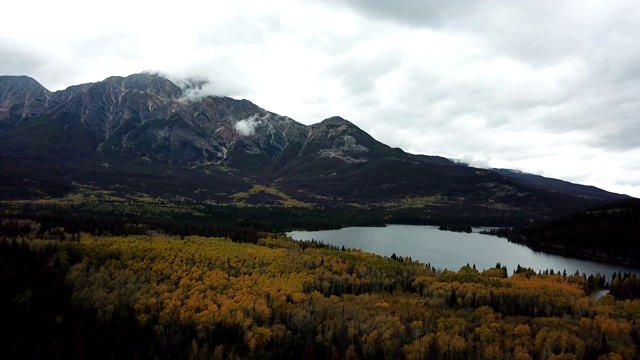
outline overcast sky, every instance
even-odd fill
[[[211,81],[206,90],[213,94],[249,99],[260,107],[311,125],[335,114],[346,118],[382,142],[409,152],[459,159],[480,167],[505,167],[553,177],[640,197],[640,2],[635,0],[615,1],[416,1],[361,0],[253,1],[121,1],[91,2],[22,0],[3,3],[0,25],[0,75],[29,75],[54,92],[79,83],[100,81],[112,75],[124,76],[144,71],[160,72],[172,79],[197,78]]]

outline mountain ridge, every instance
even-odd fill
[[[99,82],[71,86],[51,93],[33,78],[0,76],[0,164],[11,171],[0,176],[0,196],[50,196],[72,191],[71,184],[77,183],[123,193],[143,192],[159,196],[175,196],[224,204],[236,204],[238,196],[258,185],[276,188],[281,195],[276,204],[284,205],[287,197],[314,206],[356,206],[416,207],[426,211],[420,216],[429,217],[429,211],[458,211],[462,216],[509,216],[516,214],[525,218],[547,217],[624,196],[573,184],[563,187],[495,171],[464,166],[442,157],[412,154],[379,142],[348,120],[335,116],[307,126],[287,117],[270,112],[247,100],[213,96],[190,97],[189,89],[198,88],[201,84],[179,86],[158,74],[141,73],[123,77],[113,76]],[[37,169],[56,169],[60,176],[50,178]]]

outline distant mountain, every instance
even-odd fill
[[[381,143],[347,120],[335,116],[309,126],[263,109],[248,101],[216,96],[194,97],[200,84],[176,84],[156,74],[141,73],[125,77],[111,77],[99,82],[73,86],[61,91],[50,92],[33,79],[25,76],[0,76],[0,197],[6,199],[60,196],[72,192],[80,185],[111,191],[123,195],[141,193],[153,196],[178,197],[221,204],[259,205],[358,206],[415,210],[416,221],[423,221],[436,213],[453,213],[465,222],[481,222],[496,218],[523,221],[563,214],[610,199],[625,197],[595,188],[501,170],[486,170],[461,165],[441,157],[409,154]]]
[[[583,196],[589,198],[608,200],[612,200],[622,198],[631,198],[628,196],[609,192],[593,186],[580,185],[565,181],[546,177],[540,175],[532,174],[520,171],[507,169],[492,169],[492,170],[513,180],[525,185],[529,185],[540,188],[563,193],[572,194],[576,196]]]

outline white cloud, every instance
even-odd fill
[[[234,128],[240,135],[245,136],[251,136],[255,134],[256,128],[258,126],[261,124],[261,121],[257,120],[258,116],[257,114],[249,118],[241,120],[237,122]]]
[[[483,157],[477,156],[464,155],[459,159],[456,160],[460,162],[468,165],[474,167],[486,169],[490,169],[491,168],[490,161],[489,159]]]

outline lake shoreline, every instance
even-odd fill
[[[457,270],[467,264],[475,264],[480,269],[492,268],[498,263],[506,265],[510,274],[518,266],[532,269],[536,272],[550,271],[585,274],[601,274],[609,278],[615,272],[628,272],[640,274],[640,269],[620,264],[614,264],[570,257],[533,250],[525,245],[511,242],[504,238],[481,233],[487,227],[474,227],[472,233],[447,231],[439,230],[438,226],[422,225],[387,224],[380,227],[347,227],[336,230],[312,231],[294,231],[286,234],[297,240],[316,240],[330,245],[343,246],[389,257],[393,254],[414,259],[440,269]]]

